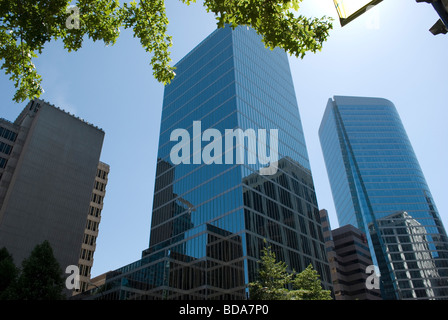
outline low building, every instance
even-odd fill
[[[322,225],[324,232],[325,246],[326,246],[334,292],[334,298],[337,300],[382,300],[380,291],[376,284],[379,284],[380,278],[375,279],[371,278],[377,276],[373,263],[367,242],[366,235],[352,225],[346,225],[337,229],[331,230],[328,218],[328,214],[326,210],[320,210]]]

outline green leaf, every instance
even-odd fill
[[[262,250],[262,255],[259,264],[258,277],[256,281],[249,284],[250,296],[251,300],[332,300],[331,293],[329,290],[323,290],[317,271],[310,265],[300,273],[290,272],[287,271],[287,265],[281,261],[276,261],[276,257],[270,246]]]
[[[52,40],[61,39],[67,52],[81,50],[83,42],[86,38],[96,41],[102,41],[107,45],[114,45],[120,36],[120,28],[132,29],[135,37],[139,39],[143,49],[150,54],[149,63],[157,80],[165,85],[175,77],[174,68],[170,66],[171,60],[169,51],[172,45],[172,39],[167,33],[168,20],[165,8],[165,0],[145,0],[126,2],[120,5],[119,0],[78,0],[74,2],[69,0],[30,0],[26,1],[2,1],[0,5],[0,58],[3,62],[1,67],[14,83],[17,90],[12,100],[18,102],[39,97],[43,90],[41,86],[41,78],[31,60],[42,53],[46,43]],[[307,52],[315,52],[320,51],[329,34],[332,24],[330,18],[308,18],[294,15],[291,10],[298,11],[302,0],[280,1],[252,0],[204,0],[203,4],[207,12],[212,12],[216,15],[217,27],[245,25],[250,26],[262,35],[265,45],[270,48],[280,47],[295,56],[303,58]],[[72,9],[67,10],[72,3],[80,15],[73,17]],[[196,0],[179,0],[188,6]],[[70,22],[76,18],[79,23],[76,28]]]

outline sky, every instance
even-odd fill
[[[400,115],[423,171],[444,225],[448,227],[448,201],[445,184],[448,179],[448,160],[446,115],[448,106],[446,90],[448,35],[433,36],[428,30],[439,18],[431,5],[410,0],[386,0],[346,26],[340,26],[332,0],[304,0],[299,13],[308,16],[327,16],[335,18],[334,27],[321,52],[308,54],[303,59],[290,57],[290,65],[310,160],[319,207],[329,211],[331,227],[337,229],[338,223],[318,136],[318,129],[328,100],[336,95],[375,97],[386,98],[394,103]],[[137,38],[133,38],[131,30],[123,30],[115,46],[106,46],[102,43],[86,40],[78,52],[66,53],[61,42],[50,42],[34,62],[43,78],[42,86],[46,92],[40,98],[103,129],[105,137],[100,160],[111,166],[92,270],[92,277],[121,267],[140,259],[142,250],[148,249],[158,143],[164,87],[153,78],[149,62],[151,57],[141,46]],[[167,14],[170,21],[168,31],[173,37],[171,56],[173,65],[217,28],[214,14],[207,13],[201,2],[188,6],[176,0],[166,0]],[[14,121],[26,104],[12,102],[15,89],[12,83],[4,73],[0,72],[0,117]]]

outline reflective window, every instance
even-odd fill
[[[340,225],[352,224],[370,235],[370,244],[372,255],[386,279],[390,276],[384,290],[388,298],[448,298],[448,292],[448,244],[445,230],[442,225],[432,197],[399,116],[393,104],[383,99],[346,97],[337,97],[329,101],[319,131],[322,148]],[[426,270],[413,272],[422,268]],[[394,270],[390,275],[389,270]],[[403,252],[399,255],[394,253]]]

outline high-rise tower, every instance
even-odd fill
[[[158,299],[246,299],[248,283],[255,280],[261,251],[265,245],[270,245],[278,258],[297,271],[304,270],[310,263],[320,273],[324,288],[331,289],[331,282],[319,214],[304,137],[287,55],[283,50],[266,48],[254,30],[244,27],[233,28],[227,27],[215,31],[179,62],[176,66],[176,77],[165,89],[160,134],[149,248],[144,251],[142,259],[109,275],[106,284],[122,283],[124,277],[128,286],[115,286],[116,292],[110,291],[111,298]]]
[[[395,106],[388,100],[376,98],[348,97],[336,96],[328,102],[319,131],[322,148],[340,226],[350,224],[362,230],[368,237],[372,255],[381,272],[382,293],[384,299],[435,299],[448,297],[448,240],[432,196]]]
[[[77,267],[87,218],[104,137],[104,131],[42,100],[31,100],[13,123],[0,118],[0,248],[5,247],[12,255],[18,267],[24,259],[28,257],[34,247],[46,240],[50,243],[63,273],[70,264]]]

